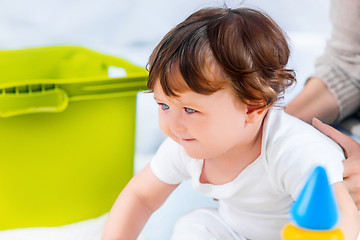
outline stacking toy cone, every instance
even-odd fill
[[[343,234],[340,229],[336,228],[335,227],[338,222],[339,216],[338,208],[335,196],[329,183],[325,169],[322,167],[316,167],[306,183],[296,202],[293,205],[290,212],[294,224],[291,223],[285,226],[282,233],[283,240],[343,240],[344,238]]]

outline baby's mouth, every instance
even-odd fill
[[[185,142],[189,142],[194,141],[197,139],[191,138],[181,138],[180,140]]]

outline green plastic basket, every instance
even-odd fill
[[[0,229],[7,229],[42,226],[57,226],[95,217],[109,211],[117,196],[132,176],[133,172],[136,96],[137,92],[146,89],[147,71],[122,59],[105,55],[80,47],[58,47],[0,51],[0,146],[1,150],[0,171]]]

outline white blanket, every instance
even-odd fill
[[[104,225],[106,220],[107,214],[105,214],[100,217],[79,222],[67,225],[56,227],[45,227],[27,228],[8,230],[0,231],[0,240],[100,240],[102,235]]]

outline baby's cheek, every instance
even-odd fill
[[[169,127],[167,123],[160,117],[159,118],[159,125],[161,130],[167,135],[168,135],[169,129]]]
[[[160,128],[164,133],[165,134],[169,137],[175,140],[175,138],[174,134],[171,133],[168,122],[167,121],[163,121],[165,120],[159,116],[159,124]]]

